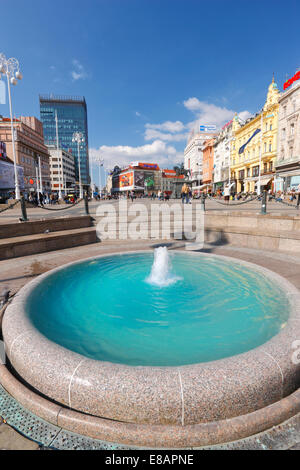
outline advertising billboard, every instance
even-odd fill
[[[200,125],[200,132],[215,132],[217,128],[216,127],[215,125]]]
[[[154,190],[155,186],[154,173],[150,172],[146,172],[148,173],[145,173],[144,184],[145,189],[148,190]]]
[[[119,175],[114,175],[112,178],[112,188],[114,191],[118,191],[119,189]]]
[[[145,182],[144,173],[143,171],[135,171],[134,174],[134,189],[140,190],[144,190],[145,186]]]
[[[120,190],[128,190],[132,189],[134,182],[134,173],[132,172],[129,172],[119,175],[119,184]]]
[[[14,165],[10,163],[0,160],[0,190],[14,190],[15,186],[14,167]],[[17,165],[18,180],[20,189],[23,190],[24,188],[24,172],[22,167],[18,166]]]

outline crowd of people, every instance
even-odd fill
[[[61,201],[57,192],[50,193],[32,192],[29,193],[25,192],[21,194],[27,202],[36,206],[41,205],[52,205],[59,204]],[[75,194],[69,194],[64,196],[63,194],[62,199],[66,204],[70,204],[74,203],[78,200],[78,196]],[[3,204],[8,203],[9,200],[15,200],[15,192],[11,192],[2,197],[1,202]]]

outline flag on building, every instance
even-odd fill
[[[246,147],[253,138],[260,132],[261,132],[261,129],[256,129],[254,133],[253,134],[244,145],[240,147],[239,151],[239,155],[240,154],[244,153]]]

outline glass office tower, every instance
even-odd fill
[[[40,103],[40,117],[43,124],[45,144],[47,145],[56,146],[56,125],[55,116],[57,111],[58,123],[59,146],[73,154],[75,158],[76,170],[76,181],[79,182],[78,159],[78,150],[77,143],[72,142],[74,132],[80,132],[84,135],[85,141],[80,147],[80,160],[82,184],[89,185],[90,181],[89,173],[88,140],[87,111],[86,101],[84,97],[45,95],[40,95],[39,99]]]

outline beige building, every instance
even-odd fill
[[[16,163],[24,168],[24,185],[25,191],[37,191],[40,187],[39,185],[42,181],[42,191],[47,192],[51,191],[50,180],[49,153],[47,148],[44,143],[43,127],[41,122],[36,117],[20,117],[19,119],[15,119],[13,124],[15,136]],[[13,162],[12,136],[11,131],[11,119],[0,116],[0,141],[5,142],[7,155]]]
[[[258,191],[259,181],[262,189],[270,189],[274,186],[275,164],[277,152],[278,114],[280,93],[277,85],[273,79],[268,88],[267,98],[262,110],[253,117],[248,119],[244,125],[241,125],[237,116],[234,117],[232,126],[233,136],[231,143],[231,181],[235,183],[237,192],[251,192]]]
[[[278,152],[276,164],[276,189],[283,191],[293,189],[297,190],[300,180],[300,80],[297,80],[282,93],[279,102],[278,142]]]
[[[65,151],[67,150],[61,149],[57,150],[56,146],[47,146],[50,154],[50,167],[51,189],[54,192],[58,192],[60,188],[62,192],[67,192],[69,188],[74,188],[76,183],[75,170],[75,159],[72,153]]]

